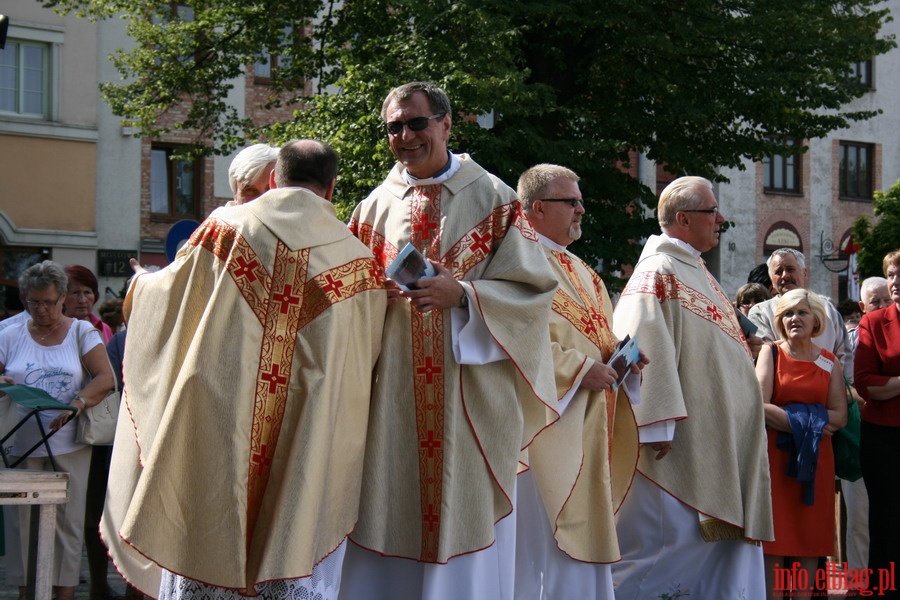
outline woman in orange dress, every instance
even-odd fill
[[[834,458],[830,437],[847,422],[846,405],[841,364],[834,354],[816,345],[812,339],[824,331],[827,318],[823,299],[805,289],[795,289],[782,296],[775,311],[775,326],[782,340],[761,350],[756,368],[764,399],[773,504],[775,541],[763,544],[769,598],[809,597],[816,583],[817,558],[833,554],[835,521],[834,508]],[[787,590],[792,587],[797,591],[793,596]],[[790,579],[796,573],[796,582]]]

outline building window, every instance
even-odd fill
[[[254,65],[254,83],[263,84],[271,84],[275,78],[279,67],[284,68],[290,65],[290,56],[285,55],[273,54],[266,51]],[[286,26],[283,31],[283,39],[291,43],[297,43],[292,26]]]
[[[797,154],[787,155],[774,154],[764,158],[763,162],[764,172],[764,190],[772,192],[800,193],[800,170],[801,156]],[[784,143],[791,146],[797,145],[794,139],[787,139]]]
[[[177,147],[154,146],[151,150],[150,185],[150,193],[151,215],[158,219],[182,219],[186,218],[199,220],[202,171],[202,160],[198,159],[193,160],[173,157],[177,152]]]
[[[839,164],[839,193],[841,198],[870,200],[872,198],[873,164],[874,148],[872,144],[868,144],[842,141],[840,145]]]
[[[44,260],[50,258],[50,250],[46,248],[22,247],[11,247],[0,245],[0,320],[24,310],[18,291],[18,278],[27,268]]]
[[[0,51],[0,111],[28,117],[47,118],[49,109],[49,80],[50,46],[44,43],[15,40],[8,40],[4,49]]]
[[[873,60],[867,60],[851,64],[850,70],[850,78],[854,80],[866,89],[873,89]]]

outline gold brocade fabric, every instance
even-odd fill
[[[615,529],[615,515],[631,482],[638,456],[637,429],[630,403],[623,391],[595,391],[580,389],[575,394],[558,422],[540,434],[527,451],[529,463],[540,491],[558,547],[574,560],[607,564],[620,558]],[[607,362],[618,343],[611,329],[612,306],[605,286],[599,276],[580,259],[568,252],[554,251],[544,248],[559,283],[554,299],[550,325],[558,395],[561,399],[580,383],[586,372],[597,362]]]
[[[701,513],[743,530],[749,540],[771,540],[773,535],[770,486],[762,399],[751,356],[730,302],[701,260],[661,236],[651,236],[614,312],[614,330],[617,336],[634,335],[650,362],[643,371],[642,402],[633,409],[639,426],[677,419],[671,451],[662,460],[655,460],[655,452],[642,450],[637,469],[677,499]]]
[[[406,557],[432,563],[444,563],[455,556],[483,549],[493,543],[493,525],[512,511],[511,494],[515,480],[518,453],[543,428],[557,419],[548,326],[549,307],[556,283],[513,191],[463,154],[460,170],[444,184],[412,188],[403,181],[396,166],[385,182],[357,207],[349,227],[371,249],[383,267],[410,241],[427,257],[443,264],[455,278],[463,281],[470,303],[508,359],[481,365],[459,365],[453,357],[450,310],[421,314],[405,301],[389,306],[384,335],[385,352],[377,365],[359,521],[351,539],[362,547],[390,556]]]
[[[160,568],[209,585],[252,592],[256,582],[309,576],[314,565],[341,544],[356,520],[370,392],[371,371],[379,353],[386,302],[382,273],[367,249],[335,218],[332,205],[306,190],[289,188],[272,190],[250,204],[219,209],[203,222],[174,262],[162,271],[141,276],[132,288],[124,371],[125,394],[115,443],[102,534],[119,571],[145,593],[156,595]]]

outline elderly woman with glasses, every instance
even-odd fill
[[[27,269],[19,279],[19,287],[30,319],[0,331],[0,381],[39,388],[60,402],[75,407],[78,414],[101,401],[112,388],[114,379],[100,334],[90,323],[65,316],[63,310],[69,281],[62,267],[51,261],[44,261]],[[73,413],[66,411],[45,411],[39,414],[45,429],[57,432],[49,439],[52,459],[41,445],[20,464],[21,468],[33,470],[57,470],[69,473],[69,501],[57,508],[54,565],[38,565],[43,569],[51,569],[57,600],[74,600],[74,591],[79,579],[82,549],[86,491],[92,448],[77,442]],[[7,582],[19,585],[20,600],[26,597],[24,558],[27,551],[21,531],[28,531],[28,511],[8,506],[5,513],[7,526]],[[39,429],[33,418],[17,431],[11,453],[13,457],[20,457],[40,439]],[[19,408],[20,416],[25,417],[26,409]]]

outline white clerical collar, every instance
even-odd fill
[[[683,240],[669,236],[665,232],[661,233],[661,237],[665,238],[666,240],[687,251],[691,254],[697,258],[701,258],[701,252],[697,250],[691,245]]]
[[[539,240],[543,245],[552,250],[560,252],[566,252],[566,246],[561,245],[541,234],[536,232],[539,238]]]
[[[411,186],[424,186],[441,184],[450,179],[461,167],[461,163],[457,156],[448,152],[449,160],[449,164],[448,168],[434,177],[424,178],[418,178],[410,174],[408,170],[404,169],[401,176],[406,183]]]

